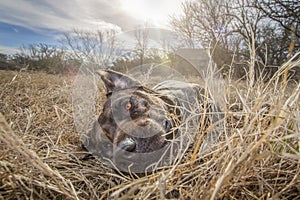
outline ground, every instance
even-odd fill
[[[225,116],[226,126],[222,132],[221,140],[213,150],[204,154],[199,154],[197,144],[201,142],[205,130],[199,131],[194,144],[182,160],[175,165],[145,175],[124,174],[109,168],[88,154],[82,147],[82,143],[74,125],[72,106],[72,93],[74,76],[68,75],[51,75],[39,72],[11,71],[0,71],[0,110],[1,114],[0,119],[0,199],[110,199],[114,198],[123,199],[240,199],[300,199],[300,169],[299,134],[300,124],[299,83],[289,83],[283,82],[277,77],[266,83],[257,81],[251,88],[248,82],[239,83],[227,82],[226,90]]]

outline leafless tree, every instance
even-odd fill
[[[209,48],[216,63],[220,66],[222,66],[227,63],[230,63],[232,59],[231,52],[235,52],[241,47],[240,45],[242,38],[235,30],[235,16],[231,15],[230,10],[233,6],[233,0],[216,1],[212,0],[198,0],[194,1],[185,1],[182,5],[183,14],[179,16],[173,16],[171,19],[171,24],[175,31],[182,35],[186,40],[189,48]]]
[[[183,15],[172,17],[171,24],[175,30],[185,37],[190,47],[195,47],[210,48],[213,52],[212,54],[219,66],[226,64],[230,64],[233,60],[231,55],[235,54],[235,60],[240,60],[246,58],[250,58],[249,43],[255,46],[257,60],[266,64],[275,65],[281,64],[286,57],[291,35],[281,28],[274,20],[257,8],[256,4],[258,0],[226,0],[222,1],[206,0],[197,0],[193,1],[187,1],[182,4]],[[279,0],[262,0],[260,1],[278,2],[283,2]]]
[[[33,70],[40,70],[45,71],[51,73],[60,73],[64,71],[64,63],[67,61],[63,59],[65,54],[64,50],[56,46],[43,43],[38,43],[40,44],[31,44],[27,46],[22,45],[21,49],[20,47],[21,53],[15,55],[15,63],[18,65],[22,65],[27,67],[28,69]]]
[[[6,62],[8,58],[8,55],[1,53],[0,54],[0,61],[2,61]]]
[[[186,43],[187,47],[191,48],[195,48],[195,42],[197,39],[196,34],[196,30],[193,13],[192,11],[193,5],[193,3],[187,1],[181,5],[183,14],[179,16],[174,15],[171,19],[171,22],[170,22],[175,31],[181,35],[184,39]]]
[[[149,29],[145,28],[137,28],[134,33],[136,44],[134,51],[136,51],[136,53],[139,57],[140,61],[140,65],[142,65],[144,64],[144,60],[147,53],[149,42]]]
[[[21,48],[21,50],[23,53],[28,55],[31,59],[36,60],[45,60],[50,58],[59,57],[63,54],[63,50],[55,46],[43,43],[38,43],[40,44],[31,44],[27,47],[23,45]]]
[[[101,68],[108,68],[114,55],[116,55],[118,50],[117,42],[115,38],[116,34],[116,30],[98,30],[94,32],[88,31],[78,30],[74,29],[74,30],[64,35],[64,39],[61,41],[63,45],[67,47],[68,50],[72,50],[70,56],[85,62],[86,61],[95,64]]]
[[[289,34],[285,34],[286,38],[285,40],[289,39],[289,43],[288,48],[285,44],[285,49],[289,48],[288,49],[288,52],[287,59],[291,58],[293,53],[299,51],[300,47],[300,4],[298,0],[284,0],[286,1],[278,0],[255,0],[255,7],[259,9],[262,13],[279,24],[279,25],[285,29],[285,32],[289,32]]]
[[[299,0],[255,0],[255,6],[266,15],[266,16],[279,23],[281,26],[290,31],[293,31],[295,35],[299,38],[300,38],[300,5]]]
[[[175,30],[181,33],[186,39],[189,47],[195,48],[195,46],[199,47],[200,42],[200,46],[206,48],[215,44],[221,40],[226,40],[228,35],[231,31],[230,28],[230,24],[232,20],[232,16],[227,15],[228,11],[228,0],[221,1],[207,0],[199,0],[195,1],[187,1],[182,3],[182,7],[183,13],[181,16],[173,16],[171,19],[171,24]],[[220,43],[226,43],[225,41]]]

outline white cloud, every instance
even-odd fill
[[[0,21],[7,23],[22,26],[35,30],[44,29],[51,29],[65,31],[75,28],[92,29],[108,26],[118,26],[126,29],[140,22],[122,11],[119,7],[121,0],[99,1],[95,0],[89,1],[80,0],[78,1],[63,1],[59,0],[45,1],[28,1],[16,0],[14,1],[2,1],[0,4]]]
[[[180,3],[185,0],[87,0],[46,0],[42,1],[34,0],[18,0],[10,1],[0,0],[0,21],[8,24],[20,26],[30,29],[41,35],[49,36],[55,39],[60,38],[62,32],[71,31],[74,29],[87,30],[93,30],[113,27],[123,31],[128,31],[133,30],[140,25],[144,25],[147,20],[148,27],[157,27],[161,28],[166,27],[169,16],[173,13],[178,13],[179,11]],[[12,48],[6,48],[6,50],[12,52]],[[13,28],[16,33],[20,30]]]
[[[143,24],[145,20],[148,20],[146,16],[152,16],[155,21],[155,23],[166,24],[167,17],[173,12],[178,12],[179,5],[182,0],[139,0],[138,5],[136,0],[91,0],[87,1],[83,0],[72,1],[68,0],[63,1],[59,0],[39,1],[32,0],[28,1],[20,0],[15,0],[13,1],[2,1],[0,4],[0,21],[7,23],[22,26],[35,30],[50,29],[62,31],[72,30],[73,28],[90,29],[115,26],[120,27],[124,30],[129,30],[134,28],[138,25]]]
[[[10,55],[14,55],[12,54],[18,53],[21,51],[19,50],[21,49],[12,47],[2,46],[0,44],[0,53]]]

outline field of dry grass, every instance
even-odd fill
[[[73,77],[24,72],[0,71],[0,112],[4,115],[0,115],[0,199],[300,199],[300,122],[299,83],[291,83],[278,77],[286,70],[282,69],[271,81],[266,83],[249,79],[238,84],[229,80],[226,86],[226,102],[225,115],[226,127],[222,132],[222,139],[212,151],[201,154],[197,153],[198,149],[196,144],[201,142],[202,137],[197,137],[196,141],[180,163],[140,177],[134,174],[121,174],[107,167],[97,160],[87,154],[81,147],[81,142],[74,126],[72,108],[72,87]],[[198,132],[199,136],[204,132]]]

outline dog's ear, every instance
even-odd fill
[[[107,93],[110,93],[114,91],[115,90],[129,88],[131,87],[140,85],[140,83],[132,78],[121,73],[112,70],[108,70],[102,71],[104,70],[98,70],[97,72],[100,76],[105,85],[106,89],[107,89]]]

